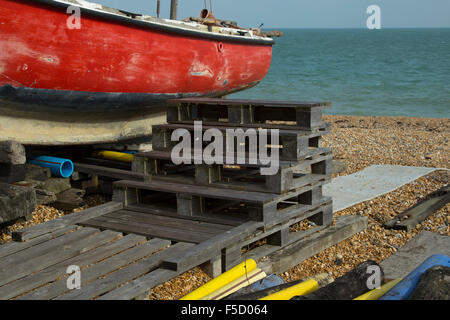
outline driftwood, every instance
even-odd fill
[[[374,261],[369,260],[359,265],[354,269],[343,276],[337,279],[332,283],[312,293],[305,296],[298,296],[293,298],[292,300],[351,300],[371,290],[368,286],[368,283],[372,283],[372,278],[375,275],[371,268],[378,268],[379,272],[379,279],[377,279],[381,285],[384,283],[384,274],[381,267]]]
[[[419,202],[415,205],[400,214],[393,219],[388,222],[384,225],[385,228],[390,229],[403,230],[408,231],[415,228],[419,224],[426,219],[431,215],[444,206],[450,201],[450,186],[447,185],[437,191],[430,194],[423,200]]]

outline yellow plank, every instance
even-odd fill
[[[391,281],[377,289],[375,289],[364,294],[354,299],[355,300],[377,300],[380,298],[389,291],[403,279],[396,279]]]
[[[319,283],[315,280],[311,279],[286,289],[270,295],[258,300],[289,300],[296,296],[300,296],[308,294],[313,292],[319,289]]]
[[[250,260],[245,261],[226,272],[214,279],[210,281],[201,287],[182,298],[179,300],[199,300],[219,289],[228,284],[256,269],[257,265],[253,259],[248,259]]]
[[[233,281],[222,287],[210,294],[200,300],[219,300],[224,298],[239,290],[240,289],[250,285],[266,277],[266,274],[260,269],[256,269],[252,271]]]
[[[97,151],[93,153],[93,156],[105,159],[123,162],[127,162],[129,163],[133,162],[134,158],[134,156],[135,155],[126,153],[111,151]]]

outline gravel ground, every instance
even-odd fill
[[[333,124],[332,133],[325,138],[323,145],[332,147],[335,159],[346,162],[347,170],[337,175],[344,175],[353,173],[375,164],[384,164],[446,168],[450,168],[450,119],[432,119],[396,117],[325,116],[325,120]],[[288,282],[321,273],[331,273],[335,278],[343,275],[360,263],[370,259],[380,262],[394,253],[403,245],[424,229],[445,235],[450,235],[450,203],[410,232],[386,230],[382,228],[382,224],[413,205],[423,197],[450,182],[450,172],[442,170],[423,177],[390,193],[338,212],[336,216],[352,214],[364,215],[369,218],[369,227],[364,231],[324,251],[289,270],[282,275]],[[169,300],[179,298],[207,282],[210,278],[197,267],[176,278],[153,289],[149,298]],[[0,241],[6,242],[10,241],[12,231],[53,219],[68,213],[44,206],[38,206],[32,220],[27,222],[19,222],[11,226],[1,229]],[[86,200],[89,206],[99,205],[110,199],[98,196],[89,196]]]

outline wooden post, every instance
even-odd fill
[[[171,4],[170,17],[171,20],[176,20],[177,18],[178,2],[178,0],[171,0]]]
[[[160,15],[160,7],[161,3],[160,0],[157,0],[157,16],[159,19]]]

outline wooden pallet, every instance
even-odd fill
[[[242,259],[259,257],[270,254],[262,263],[264,269],[281,272],[299,263],[308,257],[360,231],[367,226],[367,220],[362,217],[345,217],[338,219],[336,226],[326,228],[301,231],[290,233],[292,243],[288,245],[289,254],[284,254],[277,244],[278,235],[264,238],[264,231],[255,232],[253,238],[248,236],[249,225],[242,225],[199,244],[179,242],[173,245],[170,241],[156,238],[148,239],[142,236],[110,231],[101,231],[95,228],[73,226],[63,234],[53,239],[42,242],[40,246],[26,246],[27,243],[14,243],[16,251],[7,255],[14,264],[16,258],[24,268],[10,268],[12,271],[0,273],[1,279],[8,275],[8,280],[16,279],[0,286],[0,299],[20,299],[24,300],[49,299],[98,299],[102,300],[117,299],[146,299],[151,289],[208,260],[216,253],[213,263],[220,269],[226,262],[223,258],[231,259],[240,255]],[[67,268],[71,265],[78,265],[81,269],[81,288],[74,290],[67,289]],[[244,244],[259,239],[263,243],[258,246],[247,245],[244,251],[232,246],[236,238],[243,239]],[[229,245],[228,249],[217,251],[221,244]],[[25,267],[30,267],[34,272],[22,273]],[[1,255],[4,247],[0,247]]]
[[[173,216],[158,215],[142,212],[145,210],[132,210],[128,209],[113,212],[89,220],[81,223],[80,225],[98,228],[104,230],[111,230],[140,235],[148,237],[154,237],[179,242],[196,243],[200,243],[209,239],[219,234],[227,231],[233,228],[233,226],[216,223],[183,219]]]
[[[284,249],[266,244],[259,246],[254,249],[241,254],[242,259],[249,257],[256,257],[265,254],[267,248],[278,249],[272,253],[260,263],[268,273],[274,272],[281,273],[298,264],[308,258],[362,230],[367,227],[367,218],[359,216],[348,216],[337,218],[336,225],[324,229],[320,232],[310,231],[299,231],[298,236],[299,240],[286,247],[289,249],[289,254],[283,254]],[[162,267],[146,275],[136,279],[100,297],[101,300],[116,299],[124,299],[147,298],[151,288],[159,284],[160,280],[165,281],[169,280],[172,274],[177,273],[173,269],[182,270],[191,265],[196,265],[200,261],[204,260],[201,253],[205,249],[209,249],[213,246],[211,242],[204,242],[188,249],[176,259],[170,258],[165,260]],[[184,257],[188,257],[193,253],[201,260],[190,259],[190,263],[186,264],[180,263]],[[222,257],[222,253],[218,253],[218,257],[213,262],[214,266],[221,268],[219,257]],[[229,242],[230,238],[225,235],[221,238],[215,238],[219,241],[223,240]],[[242,226],[238,231],[245,231],[247,226]],[[171,268],[166,270],[165,266]]]
[[[278,194],[246,191],[191,184],[181,184],[177,182],[171,182],[156,180],[146,182],[128,181],[119,181],[114,183],[114,191],[113,200],[123,202],[125,206],[140,204],[147,204],[161,211],[167,210],[182,216],[201,216],[210,217],[219,216],[231,220],[244,220],[261,221],[268,225],[280,217],[296,212],[306,205],[318,203],[322,198],[322,182],[308,185],[283,194]]]
[[[331,106],[330,102],[298,102],[276,101],[221,99],[188,98],[169,101],[167,112],[167,122],[172,123],[191,123],[194,121],[201,121],[206,125],[211,125],[216,126],[224,123],[235,126],[239,126],[244,125],[245,127],[291,129],[309,130],[326,126],[322,120],[322,115],[323,109]],[[280,124],[272,123],[275,121],[291,121],[293,125],[285,124]]]
[[[248,247],[257,242],[262,242],[272,246],[273,252],[317,231],[322,230],[331,224],[332,220],[323,221],[323,217],[332,217],[332,205],[329,198],[324,198],[320,204],[305,206],[302,210],[295,214],[281,218],[270,226],[260,222],[250,221],[232,225],[226,220],[221,221],[217,220],[213,222],[200,219],[154,214],[152,210],[144,205],[133,206],[82,222],[80,225],[94,227],[103,230],[112,230],[142,235],[150,238],[155,237],[178,242],[196,243],[202,250],[197,254],[191,255],[190,252],[167,260],[164,267],[178,271],[194,267],[202,263],[219,259],[222,272],[228,269],[240,260],[244,247],[247,254],[258,246]],[[307,219],[316,227],[304,232],[298,232],[291,230],[292,226]],[[178,263],[171,263],[174,261],[181,261]]]
[[[142,205],[126,208],[117,202],[105,205],[96,213],[94,208],[36,226],[21,231],[21,235],[30,240],[28,242],[14,243],[0,247],[0,299],[130,299],[146,297],[150,289],[192,268],[206,263],[218,275],[250,255],[255,258],[279,250],[284,247],[326,229],[327,225],[315,225],[311,230],[295,231],[290,226],[306,219],[313,221],[325,212],[331,215],[331,203],[328,198],[318,205],[304,206],[302,213],[288,217],[269,227],[262,222],[250,221],[232,225],[228,222],[204,222],[195,218],[179,217],[171,217],[153,214]],[[76,265],[81,268],[82,287],[78,290],[68,290],[67,285],[67,266]]]
[[[322,136],[330,133],[330,125],[327,124],[315,130],[278,130],[279,142],[276,144],[271,141],[271,134],[270,130],[265,132],[267,142],[265,146],[269,151],[275,148],[279,150],[279,156],[280,160],[297,160],[309,155],[316,149],[320,147]],[[203,137],[198,137],[199,132],[195,132],[196,126],[189,124],[168,124],[152,126],[153,134],[153,150],[158,151],[170,151],[179,141],[172,141],[172,136],[175,130],[182,130],[189,133],[191,138],[191,145],[193,149],[195,145],[195,141]],[[224,154],[226,150],[227,135],[231,135],[231,141],[236,141],[236,133],[240,133],[244,137],[253,134],[255,138],[251,144],[257,146],[256,151],[259,155],[260,136],[258,134],[262,128],[253,128],[233,127],[221,124],[213,126],[202,125],[201,129],[203,133],[208,130],[212,129],[220,131],[224,138]],[[210,142],[202,140],[203,142],[201,147],[205,148]],[[246,150],[248,153],[248,145],[251,143],[247,143]]]
[[[253,164],[249,163],[248,158],[241,161],[239,165],[231,166],[220,164],[208,165],[204,164],[192,165],[173,165],[170,152],[154,151],[136,155],[133,165],[133,169],[136,173],[145,175],[148,180],[158,180],[181,183],[207,185],[227,189],[235,189],[245,191],[267,192],[280,194],[320,181],[327,182],[331,179],[332,171],[332,154],[328,148],[319,148],[301,161],[281,161],[279,171],[274,175],[261,175],[261,168],[268,165],[259,163]],[[191,163],[196,162],[191,159]]]
[[[125,235],[121,233],[107,230],[102,232],[94,228],[74,226],[71,232],[23,250],[17,245],[18,251],[7,256],[2,260],[0,272],[1,277],[0,286],[0,299],[10,299],[14,298],[23,300],[62,299],[93,299],[111,291],[123,284],[158,270],[163,260],[173,254],[177,255],[193,246],[192,244],[182,243],[171,245],[170,241],[155,238],[151,239],[133,234]],[[72,265],[80,266],[82,286],[80,290],[69,290],[67,286],[67,268]],[[167,276],[172,277],[176,276],[177,272],[170,272]],[[164,277],[156,281],[165,282]]]

